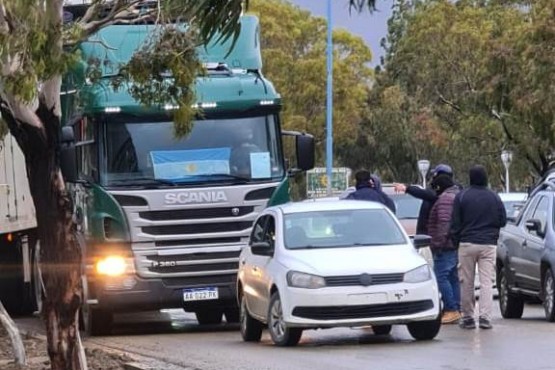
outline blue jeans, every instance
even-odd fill
[[[444,311],[460,311],[460,287],[457,268],[458,262],[458,254],[457,250],[446,250],[448,251],[434,252],[434,269],[436,276],[444,307]]]

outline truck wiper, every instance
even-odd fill
[[[240,182],[247,182],[251,181],[251,179],[246,177],[239,176],[225,173],[217,173],[213,174],[206,174],[201,176],[212,177],[227,177],[225,178],[236,180]]]

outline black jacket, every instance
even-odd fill
[[[412,185],[408,185],[405,192],[416,198],[421,199],[422,203],[420,208],[417,222],[416,233],[419,234],[428,234],[428,221],[431,210],[434,204],[438,197],[435,191],[431,189],[424,189],[418,186]]]
[[[395,204],[390,197],[385,194],[384,192],[369,186],[357,186],[357,190],[348,195],[346,199],[357,200],[373,201],[381,203],[385,205],[394,213],[396,212]]]
[[[496,245],[499,235],[500,228],[504,227],[506,223],[506,213],[505,208],[499,196],[495,193],[486,187],[487,181],[487,177],[484,170],[479,166],[475,166],[477,167],[470,170],[470,187],[457,194],[454,201],[452,218],[450,232],[453,242],[457,246],[463,242],[485,245]]]

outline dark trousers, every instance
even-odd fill
[[[458,254],[457,250],[447,250],[449,251],[434,252],[434,268],[443,304],[444,311],[460,311],[460,287],[457,268],[458,262]]]

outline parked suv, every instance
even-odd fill
[[[528,301],[539,301],[543,303],[546,319],[551,322],[555,321],[554,296],[555,254],[554,208],[555,194],[555,173],[549,177],[533,191],[516,219],[510,221],[501,231],[498,243],[497,258],[497,283],[499,291],[499,304],[503,318],[520,318],[523,313],[524,303]]]

